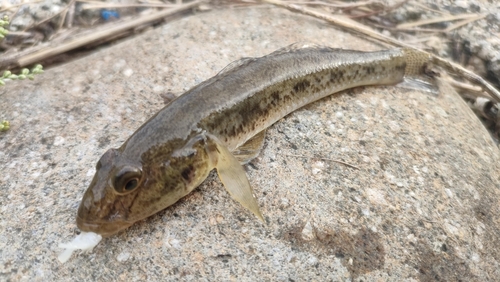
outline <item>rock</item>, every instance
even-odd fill
[[[12,129],[0,135],[0,276],[4,280],[200,280],[327,280],[400,281],[404,280],[487,281],[500,276],[500,154],[482,125],[455,93],[449,89],[436,96],[395,87],[363,87],[345,91],[298,110],[269,128],[263,152],[246,169],[266,220],[265,226],[231,198],[213,173],[199,188],[173,206],[100,243],[92,253],[79,253],[62,266],[57,260],[58,243],[70,241],[76,235],[75,216],[79,202],[95,171],[95,163],[107,149],[121,145],[140,125],[164,105],[162,95],[167,92],[180,93],[214,75],[233,60],[248,56],[260,56],[297,41],[309,41],[338,47],[362,50],[381,49],[372,43],[342,32],[321,21],[272,7],[210,11],[169,23],[76,61],[50,69],[31,82],[11,82],[0,91],[1,117],[10,120]],[[360,170],[338,163],[335,159],[357,166]]]

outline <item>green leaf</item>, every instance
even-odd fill
[[[4,122],[3,120],[0,124],[0,131],[5,131],[9,129],[10,128],[10,124],[9,121],[4,120]]]

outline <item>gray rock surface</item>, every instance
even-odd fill
[[[233,60],[247,56],[260,56],[297,41],[310,41],[337,47],[373,51],[381,47],[335,29],[324,22],[279,9],[263,7],[208,12],[181,19],[81,59],[49,70],[32,82],[8,84],[0,93],[1,117],[11,120],[11,129],[0,137],[0,280],[24,281],[75,280],[163,281],[201,279],[223,281],[277,280],[390,281],[457,281],[492,281],[500,277],[500,154],[485,130],[458,96],[449,90],[435,96],[395,87],[366,87],[345,91],[308,106],[283,119],[270,129],[261,155],[245,167],[267,222],[265,226],[230,198],[215,175],[211,175],[199,188],[173,206],[100,243],[91,253],[77,253],[64,265],[57,261],[58,243],[69,241],[77,232],[74,219],[79,202],[95,171],[95,163],[108,148],[117,147],[149,117],[163,106],[162,95],[168,92],[181,93],[215,74]],[[334,162],[340,160],[356,166],[359,170]]]

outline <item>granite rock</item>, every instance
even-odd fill
[[[214,173],[193,193],[167,209],[102,242],[90,253],[78,253],[63,265],[57,261],[58,243],[69,241],[76,234],[75,215],[79,202],[95,171],[95,163],[107,149],[120,146],[143,122],[164,106],[163,96],[168,93],[180,94],[215,74],[231,61],[248,56],[260,56],[297,41],[308,41],[347,49],[376,50],[382,47],[340,31],[321,21],[268,6],[212,11],[180,19],[72,62],[48,70],[30,83],[9,83],[0,93],[1,118],[10,119],[11,129],[0,137],[0,279],[15,281],[83,280],[154,281],[190,280],[243,281],[257,280],[410,281],[491,281],[500,276],[500,154],[487,132],[468,108],[452,90],[444,89],[438,96],[397,87],[363,87],[344,91],[305,107],[284,118],[269,129],[263,152],[245,168],[267,222],[262,223],[232,200]],[[337,162],[353,164],[357,169]]]

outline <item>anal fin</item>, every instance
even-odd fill
[[[398,87],[404,88],[406,89],[429,93],[436,95],[440,94],[439,93],[439,90],[437,86],[430,81],[424,79],[412,77],[405,77],[403,81],[396,85]]]
[[[253,191],[248,180],[244,169],[237,159],[229,151],[215,136],[206,134],[207,140],[206,150],[210,157],[211,161],[216,169],[219,177],[228,192],[229,192],[233,199],[237,200],[241,205],[248,209],[253,213],[261,220],[265,222],[261,213],[257,202],[253,194]]]
[[[235,149],[232,153],[237,160],[242,164],[246,164],[247,163],[256,157],[257,157],[261,150],[262,149],[266,133],[266,130],[263,130],[251,138],[242,145]]]

